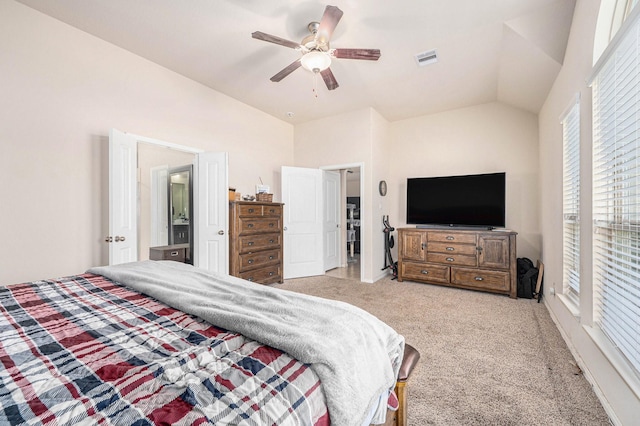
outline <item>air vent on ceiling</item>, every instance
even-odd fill
[[[435,63],[438,61],[437,57],[437,53],[435,49],[433,50],[427,51],[420,53],[416,54],[415,57],[418,66],[424,66],[430,64]]]

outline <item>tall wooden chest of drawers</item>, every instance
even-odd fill
[[[414,228],[400,228],[399,232],[398,265],[398,281],[410,280],[505,294],[513,298],[517,297],[516,242],[516,233],[511,231],[422,229]]]
[[[283,282],[283,204],[279,203],[236,201],[230,203],[230,225],[229,229],[230,255],[230,274],[251,281],[263,284],[269,284],[277,282]]]

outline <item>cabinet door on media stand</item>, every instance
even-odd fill
[[[494,233],[488,233],[478,235],[478,252],[479,250],[478,263],[478,267],[490,268],[509,269],[510,257],[509,247],[510,249],[509,235],[497,235]]]
[[[403,230],[402,234],[402,238],[400,238],[400,255],[404,261],[426,261],[426,247],[427,241],[425,232],[419,231],[412,232],[411,230]]]

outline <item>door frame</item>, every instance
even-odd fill
[[[364,186],[365,166],[364,162],[356,162],[350,163],[324,166],[318,167],[322,170],[329,171],[339,171],[342,169],[352,169],[359,168],[360,172],[360,204],[361,206],[365,205],[366,197],[365,191],[363,191]],[[364,255],[366,238],[364,230],[367,222],[365,218],[361,213],[360,218],[361,228],[360,237],[361,237],[360,244],[360,281],[363,282],[365,267],[370,262]],[[341,210],[342,224],[346,223],[346,192],[341,195]],[[346,235],[345,226],[343,225],[341,234],[343,241],[341,241],[341,246],[344,252],[346,249]],[[341,173],[341,187],[343,177]],[[346,186],[346,179],[345,181],[345,188]]]

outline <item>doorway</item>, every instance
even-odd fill
[[[338,171],[340,175],[341,196],[340,209],[341,224],[340,243],[341,250],[340,257],[340,263],[338,267],[325,271],[326,275],[331,277],[362,280],[363,269],[362,265],[364,260],[362,253],[363,240],[362,223],[363,217],[361,209],[362,205],[363,167],[362,163],[354,163],[327,167],[322,167],[323,170],[332,171]]]

